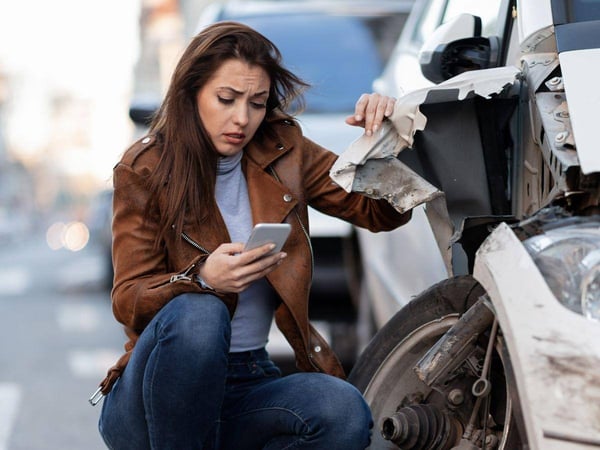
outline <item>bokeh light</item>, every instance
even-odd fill
[[[89,231],[87,227],[84,223],[80,222],[74,222],[67,224],[64,237],[65,244],[65,248],[72,251],[79,251],[83,249],[87,244],[89,240]]]
[[[56,250],[64,248],[74,252],[82,250],[88,244],[90,235],[88,227],[82,222],[75,221],[67,224],[60,222],[56,222],[49,227],[46,233],[46,238],[47,244],[51,249]]]
[[[49,227],[46,233],[46,237],[47,245],[53,250],[60,250],[63,246],[63,235],[65,227],[65,224],[61,222],[56,222]]]

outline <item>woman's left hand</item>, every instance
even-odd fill
[[[364,127],[366,136],[370,136],[379,129],[384,119],[392,114],[396,99],[375,93],[371,94],[362,94],[356,104],[354,115],[350,116],[346,119],[346,123],[350,125]]]

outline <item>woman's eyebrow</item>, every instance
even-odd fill
[[[226,90],[227,90],[239,96],[240,95],[244,95],[245,93],[237,90],[232,87],[226,86],[224,86],[219,89]],[[270,93],[266,90],[255,93],[251,96],[254,97],[258,97],[266,95]]]

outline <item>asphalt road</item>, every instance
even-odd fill
[[[53,251],[46,244],[44,234],[39,234],[17,243],[3,244],[0,250],[0,342],[0,450],[92,450],[105,448],[96,428],[99,408],[92,408],[87,401],[108,368],[120,354],[123,342],[122,331],[111,315],[108,291],[101,287],[102,265],[98,253],[94,249],[72,252],[65,250]]]
[[[50,250],[43,232],[14,243],[0,243],[0,450],[96,450],[106,449],[96,429],[100,406],[92,407],[87,400],[109,368],[120,355],[125,338],[120,325],[114,320],[110,307],[109,292],[102,284],[104,266],[98,249],[90,246],[81,251]],[[272,353],[289,372],[289,346],[277,335],[273,335],[269,346]]]

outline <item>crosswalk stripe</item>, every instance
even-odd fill
[[[16,417],[21,397],[21,390],[18,384],[12,383],[0,383],[0,450],[7,450],[11,431]]]

